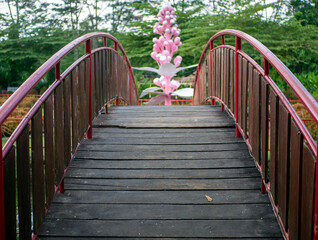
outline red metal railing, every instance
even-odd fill
[[[36,238],[45,215],[57,191],[64,192],[64,175],[85,134],[87,138],[92,138],[92,121],[102,108],[112,101],[119,105],[119,99],[129,104],[138,105],[138,97],[136,85],[130,63],[123,48],[116,38],[106,33],[98,32],[84,35],[70,43],[55,54],[28,78],[9,98],[0,108],[0,126],[10,118],[10,114],[16,109],[19,104],[36,85],[51,69],[55,68],[55,81],[39,98],[19,124],[4,146],[2,146],[2,134],[0,134],[0,214],[0,239],[16,239],[18,228],[20,238],[27,239]],[[60,62],[65,56],[81,44],[85,44],[85,54],[77,60],[64,72],[60,74]],[[91,49],[91,42],[92,38],[103,38],[104,46],[96,49]],[[29,122],[31,122],[31,150],[32,178],[30,181],[29,130]],[[107,47],[107,39],[114,42],[114,49]],[[18,214],[16,212],[16,198],[18,198]],[[32,211],[33,220],[31,224],[31,203],[33,206]],[[45,145],[45,163],[44,165],[43,150]],[[15,184],[17,184],[18,193],[15,192]],[[32,203],[29,198],[32,193]],[[16,227],[16,222],[19,222],[19,227]],[[122,53],[123,57],[119,54],[119,49]],[[19,221],[15,220],[18,215]],[[42,128],[44,123],[44,133]]]
[[[243,137],[250,149],[262,177],[261,191],[268,193],[285,238],[289,239],[318,239],[318,190],[317,145],[303,122],[282,92],[269,76],[269,65],[271,65],[288,84],[311,115],[314,121],[318,124],[318,105],[316,101],[299,81],[281,61],[269,50],[262,44],[254,38],[245,33],[235,30],[223,30],[212,37],[206,45],[200,58],[194,86],[195,87],[193,100],[195,104],[203,104],[207,99],[211,99],[211,104],[214,105],[216,100],[225,106],[235,120],[237,137]],[[264,56],[264,69],[259,66],[252,58],[242,51],[242,40],[248,43]],[[235,37],[235,46],[225,45],[225,38],[228,34]],[[221,37],[222,42],[221,46],[214,47],[214,40]],[[209,94],[205,95],[207,84]],[[205,56],[209,54],[209,59]]]

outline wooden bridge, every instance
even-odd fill
[[[51,69],[55,68],[56,80],[38,100],[1,149],[0,180],[0,239],[101,239],[105,238],[122,239],[273,239],[318,239],[318,187],[316,173],[317,144],[300,118],[269,75],[269,70],[278,72],[299,98],[317,123],[318,119],[318,104],[295,77],[266,47],[247,34],[233,30],[224,30],[213,36],[206,45],[200,58],[195,83],[194,106],[129,106],[138,104],[137,89],[130,63],[124,50],[115,38],[105,33],[92,33],[79,38],[63,48],[38,69],[1,107],[0,124],[2,125],[28,93]],[[70,51],[84,43],[86,53],[61,74],[60,62]],[[242,50],[242,40],[257,50],[263,57],[264,69]],[[90,48],[93,37],[100,40],[103,46],[95,49]],[[235,40],[235,47],[225,43]]]

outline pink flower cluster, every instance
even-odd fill
[[[158,21],[154,27],[154,33],[160,35],[159,39],[154,37],[153,42],[154,42],[153,51],[151,54],[152,58],[157,61],[158,65],[160,66],[165,63],[170,63],[172,59],[173,54],[177,51],[179,46],[182,44],[180,40],[179,34],[181,32],[176,23],[176,18],[174,8],[170,6],[164,6],[160,11],[158,15]],[[181,56],[177,56],[174,60],[175,67],[177,67],[181,64],[182,58]]]

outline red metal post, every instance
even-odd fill
[[[60,189],[60,193],[64,194],[63,193],[65,192],[64,181],[64,176],[60,184],[60,188],[58,189]]]
[[[89,124],[89,128],[87,132],[87,138],[90,139],[92,138],[92,101],[92,64],[91,47],[91,39],[90,39],[85,42],[85,53],[86,55],[89,54],[89,60],[90,58],[89,67],[89,108],[88,112]]]
[[[104,109],[105,107],[105,114],[108,114],[108,105],[106,103]]]
[[[269,74],[269,64],[267,60],[267,59],[264,58],[264,72],[265,76],[268,76]]]
[[[2,125],[0,125],[0,239],[5,239],[5,223],[4,204],[4,180],[3,165],[3,161],[2,142],[2,130],[1,132]]]
[[[262,177],[261,179],[261,193],[264,194],[266,193],[266,188],[264,183],[264,179]]]
[[[116,41],[114,44],[114,49],[117,53],[117,65],[116,63],[117,74],[115,84],[115,91],[116,95],[115,104],[117,107],[119,104],[118,94],[119,82],[119,59],[118,44]]]
[[[222,45],[225,45],[225,38],[223,34],[221,37]]]
[[[104,43],[104,47],[107,47],[107,40],[105,36],[103,39]]]
[[[60,73],[60,62],[58,62],[55,66],[55,75],[57,81],[58,79],[58,82],[61,78]]]
[[[238,58],[239,54],[238,51],[241,50],[241,38],[240,38],[236,36],[235,41],[235,114],[236,132],[236,137],[241,137],[241,135],[238,126],[238,83]]]
[[[213,96],[213,84],[212,86],[213,82],[213,74],[212,63],[213,59],[212,57],[212,53],[214,46],[214,42],[212,41],[210,41],[210,82],[211,96],[211,105],[215,105],[215,99],[212,98]]]

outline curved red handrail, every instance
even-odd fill
[[[119,49],[121,50],[123,54],[126,58],[128,67],[131,72],[131,65],[128,59],[127,55],[122,46],[116,38],[109,34],[102,32],[97,32],[93,33],[89,33],[78,38],[68,44],[60,50],[49,59],[40,67],[20,86],[0,108],[1,115],[0,116],[0,126],[23,99],[34,87],[52,68],[62,60],[62,58],[78,46],[93,38],[102,37],[109,39],[118,44]],[[135,85],[136,85],[133,73],[132,74],[132,79]]]
[[[256,49],[260,53],[263,55],[264,59],[268,61],[276,70],[280,75],[292,89],[299,98],[313,118],[318,124],[318,105],[316,101],[303,85],[287,67],[266,47],[260,42],[251,36],[243,32],[236,30],[228,29],[219,32],[212,36],[209,40],[205,47],[199,60],[198,68],[201,65],[205,57],[205,53],[210,47],[210,43],[213,43],[216,38],[220,37],[224,38],[225,35],[231,35],[244,40]],[[252,61],[254,67],[256,67],[273,89],[280,98],[288,110],[303,134],[305,138],[308,142],[311,149],[316,156],[317,154],[317,149],[316,144],[312,137],[298,115],[289,103],[289,102],[282,92],[264,70],[254,61]],[[241,55],[251,60],[252,59],[239,49],[237,52]],[[198,76],[197,72],[194,85],[196,87]],[[218,47],[229,47],[226,45],[222,45]]]

